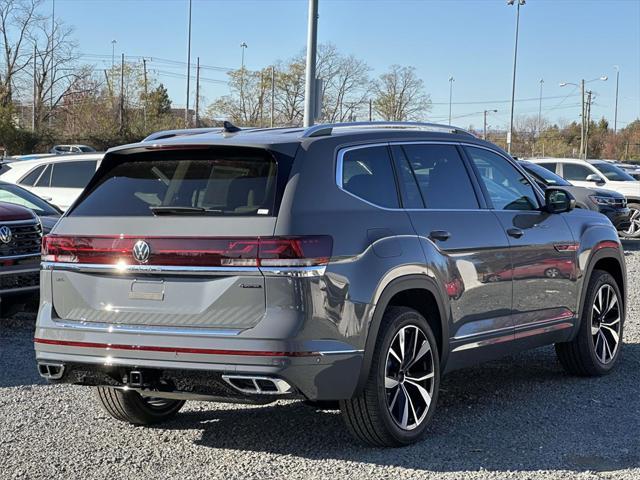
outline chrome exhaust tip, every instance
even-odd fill
[[[65,367],[64,365],[59,363],[39,362],[38,365],[38,369],[40,376],[48,380],[56,380],[61,379],[64,373]]]
[[[282,379],[263,376],[239,375],[229,375],[223,374],[222,379],[238,391],[247,394],[284,395],[293,392],[292,386]]]

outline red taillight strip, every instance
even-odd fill
[[[33,343],[40,344],[86,348],[91,348],[111,350],[145,351],[154,352],[179,353],[195,354],[214,355],[254,356],[261,357],[304,357],[320,355],[320,352],[285,352],[263,351],[241,350],[215,349],[207,349],[180,347],[172,347],[137,345],[115,344],[87,342],[44,339],[35,337]]]

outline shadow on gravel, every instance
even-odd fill
[[[163,428],[203,430],[197,444],[208,447],[296,456],[315,460],[332,459],[405,467],[423,471],[456,472],[484,469],[490,471],[541,470],[605,471],[640,467],[640,439],[638,432],[640,413],[640,344],[627,344],[623,360],[614,374],[598,379],[586,379],[567,376],[556,363],[552,348],[537,350],[479,367],[451,373],[444,379],[437,410],[425,440],[416,445],[399,449],[376,449],[357,445],[348,434],[338,411],[316,411],[301,403],[275,404],[271,406],[221,410],[185,412]]]
[[[624,250],[627,251],[640,251],[640,240],[622,239],[621,242]]]
[[[7,387],[24,386],[47,383],[39,375],[36,368],[35,355],[33,344],[33,336],[35,325],[35,313],[18,313],[15,317],[0,319],[0,388]]]

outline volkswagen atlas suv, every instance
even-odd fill
[[[116,419],[143,425],[169,420],[189,399],[264,404],[283,398],[338,404],[349,430],[361,441],[378,446],[400,446],[419,440],[435,410],[442,376],[453,370],[531,348],[554,344],[560,362],[572,375],[597,376],[611,372],[620,357],[625,310],[625,263],[617,232],[607,218],[593,211],[575,209],[571,193],[552,187],[543,192],[506,152],[457,128],[427,124],[364,123],[292,128],[241,130],[227,123],[224,129],[156,135],[151,140],[111,149],[83,193],[42,241],[41,300],[34,340],[39,373],[52,382],[93,386],[104,409]]]

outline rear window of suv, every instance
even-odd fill
[[[288,176],[290,165],[281,167],[269,152],[257,149],[226,148],[196,151],[192,150],[161,151],[130,154],[115,154],[106,159],[76,206],[68,215],[73,216],[143,216],[166,215],[255,216],[275,216],[277,191],[284,187],[278,180],[278,172],[282,177]]]

